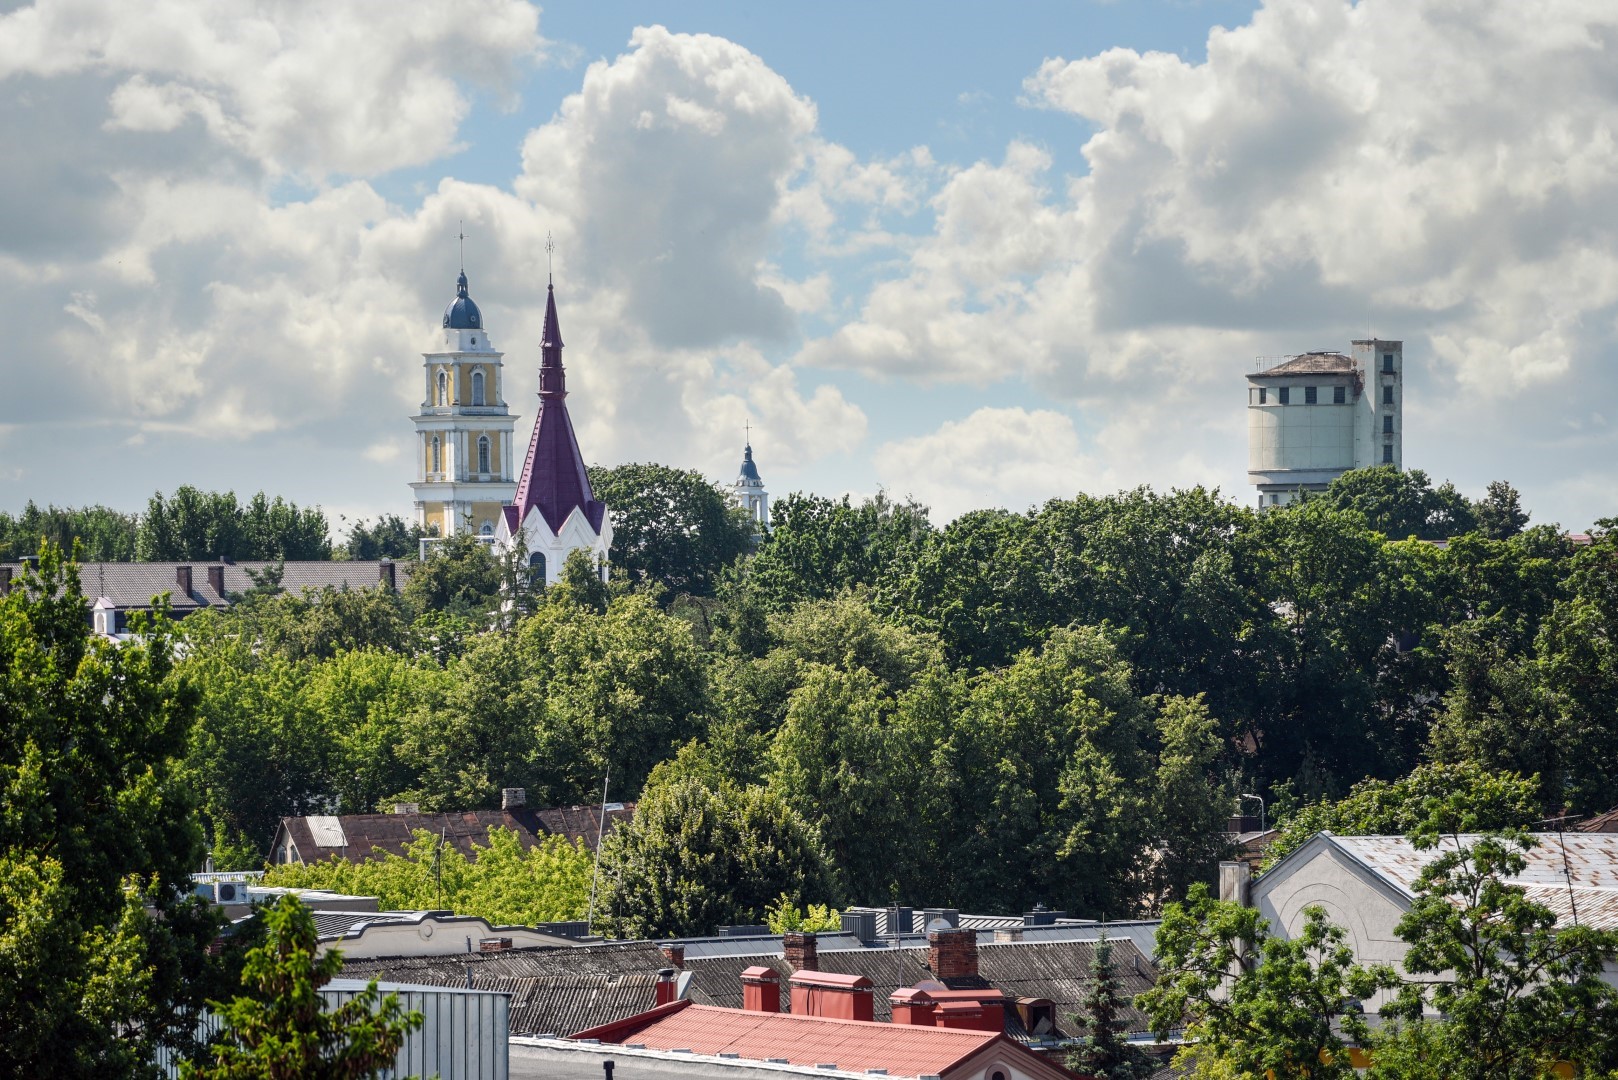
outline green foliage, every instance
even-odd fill
[[[442,612],[476,620],[486,619],[495,607],[501,584],[501,566],[489,546],[470,533],[460,533],[437,542],[430,546],[428,557],[418,563],[408,575],[402,594],[410,610],[415,613]]]
[[[223,557],[238,560],[323,560],[332,557],[328,523],[319,508],[302,509],[278,496],[272,502],[260,491],[244,507],[233,492],[204,492],[185,484],[169,496],[154,492],[139,525],[135,548],[138,561],[216,560]]]
[[[612,572],[637,588],[660,586],[670,598],[678,594],[713,595],[720,572],[751,548],[753,527],[745,511],[732,505],[725,493],[692,470],[682,470],[651,463],[632,463],[609,469],[593,467],[588,471],[594,494],[611,508],[613,517]]]
[[[1457,1080],[1528,1080],[1547,1075],[1553,1063],[1563,1059],[1584,1067],[1611,1069],[1611,1026],[1618,994],[1603,978],[1603,966],[1618,956],[1618,934],[1579,924],[1557,928],[1555,913],[1509,882],[1527,867],[1522,853],[1535,842],[1527,834],[1511,832],[1465,839],[1452,835],[1416,878],[1414,901],[1395,929],[1408,946],[1403,966],[1416,979],[1404,983],[1396,1000],[1382,1010],[1411,1024],[1388,1041],[1407,1050],[1412,1040],[1421,1039],[1430,1066]],[[1377,1075],[1394,1076],[1394,1054]],[[1418,1027],[1431,1012],[1442,1018]]]
[[[856,506],[845,496],[841,501],[793,493],[772,503],[770,531],[763,539],[749,569],[750,586],[765,611],[784,612],[803,600],[827,600],[846,589],[874,585],[932,531],[925,508],[913,502],[895,504],[881,494]]]
[[[552,603],[573,605],[600,614],[607,611],[610,595],[607,586],[601,579],[600,569],[592,556],[582,549],[576,549],[568,553],[558,583],[550,591],[547,598]]]
[[[1111,958],[1112,944],[1104,935],[1095,943],[1089,980],[1078,1012],[1072,1017],[1077,1030],[1089,1032],[1066,1057],[1066,1066],[1076,1073],[1099,1080],[1145,1080],[1157,1070],[1157,1064],[1142,1048],[1130,1044],[1126,1038],[1127,1022],[1120,1014],[1128,1002],[1124,995]]]
[[[1193,885],[1185,902],[1168,905],[1157,938],[1158,982],[1136,1000],[1160,1039],[1183,1025],[1187,1041],[1197,1043],[1198,1067],[1215,1076],[1222,1069],[1236,1077],[1306,1078],[1322,1080],[1355,1076],[1346,1048],[1363,1044],[1369,1033],[1359,1005],[1361,1000],[1400,984],[1397,975],[1387,967],[1364,968],[1356,964],[1341,929],[1330,924],[1322,908],[1308,907],[1300,932],[1291,940],[1270,935],[1266,916],[1255,909],[1213,899],[1204,884]]]
[[[134,622],[135,640],[118,648],[90,636],[76,572],[57,549],[45,546],[36,573],[26,571],[0,602],[0,915],[0,1030],[6,1033],[0,1076],[98,1076],[139,1071],[161,1044],[184,1050],[191,1040],[190,1020],[213,976],[202,949],[218,928],[213,912],[186,896],[190,871],[202,862],[202,839],[189,798],[172,768],[194,719],[195,694],[172,670],[173,629],[162,617]]]
[[[268,867],[262,883],[275,886],[324,889],[350,894],[376,896],[384,910],[440,909],[483,918],[492,925],[524,925],[582,919],[586,914],[594,857],[582,841],[574,843],[559,835],[546,836],[525,851],[516,831],[496,827],[489,831],[487,846],[475,844],[471,859],[427,830],[417,830],[404,856],[380,853],[360,863],[334,857],[308,865],[279,864]]]
[[[813,933],[824,932],[835,932],[841,929],[840,912],[824,904],[810,904],[807,909],[800,909],[787,895],[782,894],[775,905],[765,911],[766,922],[772,933],[801,932]]]
[[[53,505],[42,509],[30,500],[21,513],[14,516],[0,510],[0,561],[11,561],[37,553],[44,543],[71,553],[79,544],[79,557],[88,561],[126,562],[134,559],[138,518],[99,505],[85,508],[59,508]]]
[[[1521,508],[1519,492],[1506,481],[1493,481],[1488,485],[1485,497],[1473,504],[1473,512],[1480,533],[1489,539],[1500,540],[1508,539],[1521,533],[1528,523],[1530,515]]]
[[[419,524],[407,523],[396,514],[384,514],[379,516],[374,524],[368,525],[364,519],[354,522],[342,547],[342,556],[351,560],[364,561],[386,559],[416,559],[419,551],[419,542],[424,536],[436,535],[436,530],[424,531]]]
[[[1428,540],[1440,540],[1474,531],[1478,524],[1472,505],[1448,482],[1435,489],[1426,473],[1420,470],[1401,470],[1389,464],[1350,470],[1333,480],[1321,500],[1335,509],[1353,510],[1361,514],[1371,528],[1392,539],[1418,538]]]
[[[391,1069],[408,1033],[422,1025],[422,1013],[405,1011],[395,994],[380,995],[374,978],[365,990],[331,1009],[318,992],[342,969],[342,955],[334,950],[317,957],[318,938],[312,916],[295,897],[285,896],[261,914],[267,925],[267,941],[248,953],[241,980],[246,993],[219,1007],[225,1027],[206,1064],[183,1063],[180,1075],[187,1080],[263,1080],[293,1076],[303,1080],[360,1080]]]
[[[1435,763],[1420,765],[1407,776],[1393,781],[1367,779],[1355,785],[1344,799],[1305,806],[1283,819],[1278,835],[1266,851],[1266,863],[1271,865],[1318,833],[1326,830],[1338,835],[1431,835],[1443,832],[1472,832],[1531,826],[1542,817],[1537,802],[1538,778],[1488,770],[1471,763],[1449,764]]]
[[[813,829],[777,795],[761,787],[739,787],[726,781],[710,787],[701,777],[666,769],[647,786],[631,822],[613,831],[602,844],[601,895],[596,911],[597,924],[615,936],[645,938],[710,934],[720,925],[757,922],[784,895],[793,905],[834,902],[836,893],[835,874]]]

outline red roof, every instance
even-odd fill
[[[914,1026],[703,1006],[682,999],[628,1019],[577,1033],[573,1039],[597,1039],[604,1043],[637,1043],[654,1050],[683,1050],[711,1056],[729,1052],[757,1062],[783,1057],[790,1065],[811,1067],[830,1063],[843,1072],[883,1069],[893,1076],[947,1075],[958,1066],[991,1047],[1016,1059],[1026,1072],[1041,1076],[1070,1076],[1000,1033]]]
[[[504,508],[508,528],[515,532],[532,509],[538,509],[552,532],[557,534],[575,507],[582,509],[593,531],[600,533],[606,507],[594,497],[566,406],[565,373],[561,359],[562,347],[553,289],[548,289],[540,374],[540,405],[513,505]]]

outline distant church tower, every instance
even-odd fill
[[[558,583],[566,556],[576,548],[589,552],[605,580],[612,530],[607,506],[595,499],[566,407],[565,373],[562,362],[563,346],[552,285],[548,285],[541,353],[539,409],[513,500],[502,508],[495,532],[497,546],[509,550],[520,533],[534,578],[548,585]]]
[[[749,435],[744,448],[744,458],[738,475],[732,486],[732,501],[739,507],[746,510],[755,523],[756,531],[761,534],[767,529],[769,523],[768,494],[754,461]]]
[[[502,505],[511,501],[517,489],[514,475],[512,434],[516,417],[509,413],[503,394],[502,353],[495,351],[483,325],[481,312],[469,295],[464,268],[457,279],[457,294],[443,315],[443,351],[424,353],[424,397],[419,413],[412,418],[418,435],[418,479],[412,485],[419,524],[436,530],[443,538],[470,530],[493,541]]]

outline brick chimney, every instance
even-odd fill
[[[743,970],[740,977],[743,989],[743,1010],[770,1013],[780,1013],[780,977],[778,972],[768,966],[756,965]]]
[[[396,591],[396,583],[395,564],[392,559],[380,560],[379,567],[379,583],[391,591]]]
[[[953,1000],[940,1003],[935,1012],[935,1023],[937,1027],[950,1029],[977,1030],[981,1028],[983,1010],[979,1002],[968,1000]]]
[[[176,567],[175,574],[175,580],[182,594],[189,597],[193,590],[193,582],[192,567],[188,565],[181,565]]]
[[[816,934],[798,931],[790,931],[783,934],[784,959],[794,972],[803,970],[812,971],[818,970],[818,950]]]
[[[509,937],[487,937],[479,939],[479,953],[490,953],[507,951],[513,947],[513,940]]]
[[[916,988],[905,988],[894,992],[889,998],[893,1024],[928,1027],[934,1026],[934,1015],[937,1004],[927,992]]]
[[[929,949],[928,966],[938,980],[945,981],[952,979],[977,977],[978,973],[977,940],[976,931],[969,929],[931,930],[928,935]]]
[[[658,971],[658,979],[655,990],[655,1005],[659,1006],[671,1003],[675,1000],[676,982],[676,974],[673,968],[665,968]]]
[[[836,973],[804,970],[794,973],[789,980],[791,989],[791,1012],[795,1015],[870,1021],[874,1019],[873,984],[868,977]]]
[[[0,595],[4,595],[10,592],[13,572],[13,568],[9,566],[0,566]]]
[[[526,789],[521,787],[502,788],[502,810],[508,811],[522,808],[526,806]]]
[[[224,564],[216,562],[211,564],[207,568],[207,579],[211,590],[218,596],[223,598],[225,594],[224,579]]]
[[[669,943],[660,945],[660,951],[668,962],[677,970],[684,970],[685,945],[681,944]]]

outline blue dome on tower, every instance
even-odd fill
[[[463,269],[457,280],[457,297],[446,309],[443,320],[443,327],[450,329],[482,329],[481,313],[478,307],[468,294],[468,281]]]

